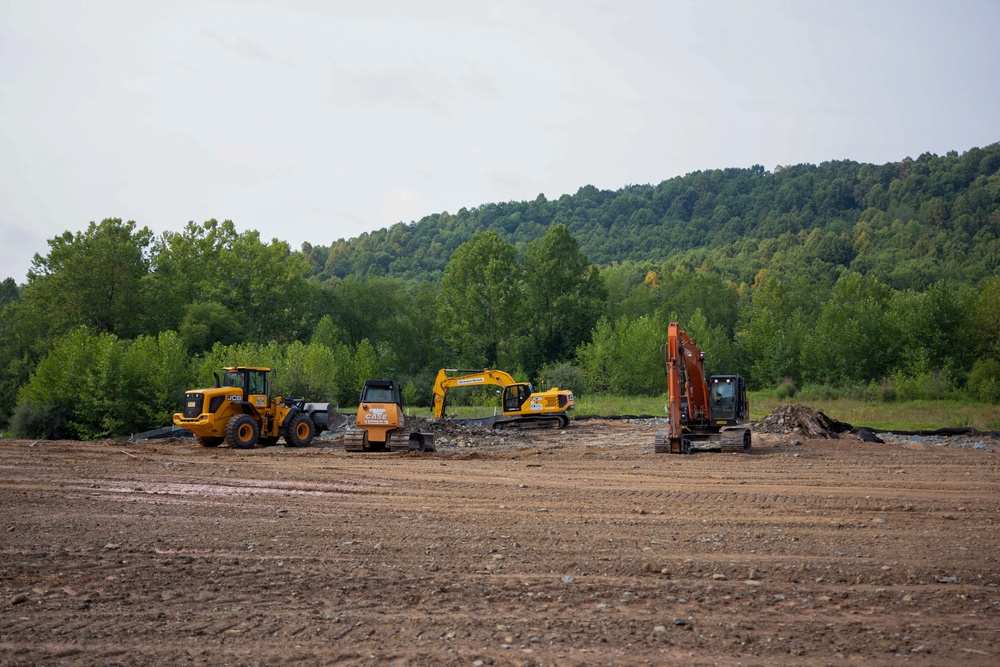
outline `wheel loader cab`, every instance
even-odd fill
[[[267,409],[271,406],[270,385],[270,376],[273,371],[269,369],[253,368],[228,368],[224,370],[223,386],[243,389],[243,400],[260,409]]]

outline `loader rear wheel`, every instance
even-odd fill
[[[312,421],[308,415],[304,413],[298,413],[292,417],[286,429],[285,440],[287,445],[293,447],[305,447],[310,445],[314,435],[314,430]]]
[[[220,445],[225,439],[221,437],[199,436],[198,435],[197,440],[200,445],[206,447],[216,447]]]
[[[257,442],[259,435],[259,428],[255,420],[248,415],[243,414],[233,418],[226,424],[225,433],[226,431],[225,440],[231,448],[246,449],[253,448]]]

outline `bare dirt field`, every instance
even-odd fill
[[[839,665],[843,664],[1000,665],[1000,441],[987,439],[975,449],[899,439],[886,444],[757,433],[752,454],[654,455],[655,423],[578,421],[566,429],[484,437],[459,433],[440,438],[438,453],[347,454],[331,440],[307,448],[207,449],[185,440],[135,442],[0,441],[0,664],[7,665],[612,665]]]

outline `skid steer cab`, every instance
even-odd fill
[[[185,393],[183,411],[173,415],[173,423],[193,433],[201,445],[214,448],[225,442],[232,448],[247,449],[260,445],[275,445],[281,437],[289,447],[304,447],[310,445],[316,433],[331,427],[330,420],[337,413],[330,411],[328,403],[307,403],[304,399],[272,397],[270,389],[274,371],[268,367],[223,367],[223,377],[215,375],[216,386],[212,388],[190,390]]]

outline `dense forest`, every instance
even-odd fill
[[[392,376],[403,380],[410,403],[426,403],[436,368],[498,366],[533,381],[566,386],[580,393],[661,394],[665,389],[661,348],[667,322],[677,319],[705,351],[710,372],[742,372],[753,388],[773,387],[787,395],[808,384],[879,400],[965,394],[981,400],[1000,402],[1000,143],[985,147],[879,165],[842,161],[782,167],[700,171],[662,182],[607,191],[588,186],[554,201],[506,202],[443,213],[323,246],[305,245],[299,250],[214,219],[157,236],[135,223],[111,218],[49,240],[49,253],[35,256],[25,284],[8,277],[0,286],[0,425],[30,437],[103,437],[164,425],[187,387],[210,382],[212,371],[225,363],[275,366],[279,391],[349,406],[365,377]]]

